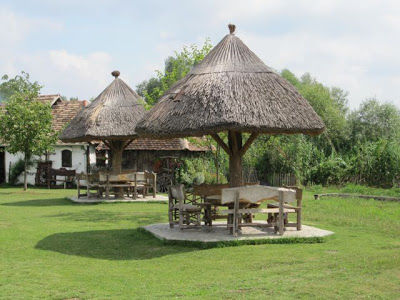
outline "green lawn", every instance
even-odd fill
[[[306,244],[271,244],[205,249],[191,247],[166,245],[138,229],[139,226],[167,220],[167,204],[110,204],[88,205],[72,204],[63,197],[76,193],[74,191],[35,189],[24,192],[19,188],[0,188],[0,299],[68,299],[72,298],[93,299],[172,298],[267,298],[380,298],[391,299],[400,297],[400,203],[384,202],[362,199],[324,198],[320,200],[313,200],[311,191],[305,194],[304,205],[304,223],[333,231],[335,235],[327,238],[324,243]]]

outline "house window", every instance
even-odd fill
[[[70,150],[64,150],[61,152],[62,156],[62,167],[72,167],[72,151]]]

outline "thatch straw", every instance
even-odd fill
[[[130,88],[125,82],[118,78],[120,71],[115,71],[111,73],[115,78],[111,84],[91,103],[81,111],[75,117],[61,134],[60,139],[65,142],[79,142],[95,140],[131,140],[137,136],[135,129],[137,122],[144,116],[145,110],[143,106],[138,102],[140,98],[137,93]]]
[[[241,132],[267,133],[272,134],[285,133],[290,134],[294,133],[319,134],[324,130],[323,122],[310,105],[291,84],[267,66],[234,34],[235,26],[229,25],[230,34],[226,35],[218,45],[196,66],[181,80],[162,96],[159,101],[138,124],[136,129],[139,134],[144,136],[165,138],[170,137],[198,136],[230,130]]]

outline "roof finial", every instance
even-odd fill
[[[116,79],[120,74],[121,73],[117,70],[116,70],[111,73],[113,77],[114,76]]]
[[[233,24],[229,24],[228,26],[230,33],[230,34],[234,34],[236,26]]]

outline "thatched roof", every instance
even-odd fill
[[[174,85],[161,97],[159,101],[137,125],[136,130],[141,135],[153,137],[170,137],[199,136],[229,130],[275,134],[280,133],[295,133],[318,134],[324,130],[324,124],[307,101],[298,92],[291,84],[263,63],[234,33],[234,24],[230,27],[231,33],[225,36],[218,45],[213,48],[210,53],[181,80]]]
[[[79,112],[75,118],[70,123],[63,132],[60,137],[61,141],[70,142],[100,140],[128,140],[137,137],[135,129],[137,122],[144,116],[145,110],[143,106],[139,102],[139,97],[137,93],[128,86],[125,82],[118,78],[119,72],[115,71],[111,74],[116,77],[111,84],[94,100],[89,105]]]

